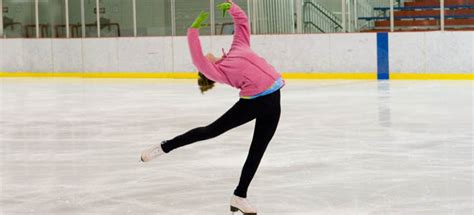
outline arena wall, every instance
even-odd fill
[[[390,72],[392,77],[400,77],[405,74],[457,74],[471,74],[471,80],[474,69],[474,32],[464,32],[437,32],[415,33],[391,33],[389,45],[390,47]]]
[[[194,77],[195,70],[190,58],[186,37],[146,37],[66,39],[0,39],[0,76],[47,76],[132,77],[176,77]],[[288,35],[252,35],[252,48],[264,57],[288,78],[315,78],[376,79],[378,70],[378,42],[376,33],[349,33],[345,34],[310,34]],[[389,33],[388,52],[390,79],[472,79],[474,68],[474,31],[463,32],[427,32]],[[211,52],[217,55],[222,55],[222,49],[229,51],[232,36],[202,36],[201,41],[204,52]]]

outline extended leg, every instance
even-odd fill
[[[246,123],[254,119],[255,117],[254,111],[248,101],[244,100],[239,100],[236,104],[223,115],[218,119],[209,125],[204,127],[199,127],[191,130],[185,133],[165,142],[162,146],[163,151],[167,153],[175,149],[195,142],[204,140],[212,138],[218,136],[223,133],[231,129]]]

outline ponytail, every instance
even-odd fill
[[[200,72],[198,72],[199,77],[198,80],[198,85],[202,94],[207,91],[213,88],[215,83],[215,82],[209,79],[203,74]]]

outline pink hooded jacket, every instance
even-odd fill
[[[197,69],[208,78],[214,81],[232,86],[241,90],[239,95],[242,97],[253,96],[263,92],[272,86],[281,76],[267,61],[251,50],[250,45],[250,33],[248,19],[244,11],[237,5],[234,2],[229,12],[233,18],[234,24],[234,32],[233,41],[229,53],[220,60],[214,63],[209,61],[203,54],[199,37],[199,30],[192,28],[188,29],[188,42],[193,62]]]

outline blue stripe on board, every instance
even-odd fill
[[[388,80],[389,78],[389,58],[388,33],[384,32],[382,33],[377,33],[377,67],[378,65],[377,74],[378,80]]]

